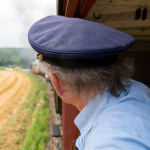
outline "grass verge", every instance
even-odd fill
[[[6,70],[6,68],[2,66],[0,66],[0,70]]]
[[[45,150],[45,142],[48,136],[48,129],[47,129],[50,116],[50,109],[48,100],[47,95],[47,91],[46,86],[37,75],[27,74],[29,76],[31,83],[31,88],[29,93],[26,99],[16,114],[12,115],[11,117],[8,121],[3,131],[0,135],[1,142],[0,143],[0,149],[12,150]],[[8,141],[8,138],[6,138],[11,136]]]
[[[30,105],[30,107],[28,104],[24,105],[24,108],[26,108],[29,106],[30,110],[28,112],[29,116],[32,112],[32,121],[33,121],[29,129],[28,130],[25,142],[23,146],[22,150],[44,150],[45,148],[45,142],[48,135],[47,127],[50,114],[50,110],[47,97],[47,92],[45,84],[41,83],[40,79],[36,76],[34,75],[30,75],[31,80],[35,79],[34,80],[34,82],[37,84],[32,87],[31,86],[31,91],[35,90],[35,88],[37,89],[36,92],[32,92],[30,95],[30,98],[32,98],[32,105]],[[35,107],[35,111],[34,112],[32,111]]]

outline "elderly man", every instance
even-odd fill
[[[81,134],[76,141],[76,145],[79,150],[87,149],[92,150],[96,149],[101,150],[146,150],[150,149],[150,89],[142,83],[130,79],[132,72],[132,68],[125,65],[122,61],[118,59],[118,55],[132,46],[135,42],[133,37],[117,30],[97,23],[75,18],[70,18],[59,16],[49,16],[42,19],[35,23],[31,28],[28,35],[29,41],[34,50],[38,51],[38,59],[42,60],[43,67],[46,67],[57,93],[65,103],[74,105],[80,112],[75,121],[76,126],[79,128]]]

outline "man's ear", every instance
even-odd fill
[[[49,73],[52,83],[57,93],[60,97],[64,95],[66,85],[65,84],[62,80],[53,73]]]

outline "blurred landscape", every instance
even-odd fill
[[[50,15],[56,15],[56,0],[51,1],[47,0],[42,1],[38,0],[26,0],[28,1],[20,0],[7,0],[5,1],[1,1],[0,10],[0,19],[2,22],[0,25],[0,34],[1,32],[0,41],[0,150],[48,150],[53,148],[50,148],[51,144],[48,144],[50,140],[50,135],[49,131],[51,128],[50,120],[51,114],[51,110],[49,105],[50,101],[54,103],[53,96],[50,83],[41,75],[41,70],[39,69],[39,65],[36,60],[37,54],[31,47],[28,41],[28,32],[30,28],[35,22],[44,17]],[[32,64],[35,64],[33,69]],[[51,94],[47,94],[51,92]]]
[[[36,52],[29,48],[0,48],[0,66],[11,67],[18,67],[23,68],[25,69],[30,68],[31,63],[36,59]]]

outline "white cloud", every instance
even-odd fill
[[[1,22],[0,27],[0,47],[29,47],[28,41],[27,38],[27,34],[30,27],[33,23],[42,18],[49,15],[56,15],[56,0],[12,0],[0,0],[0,18]]]

